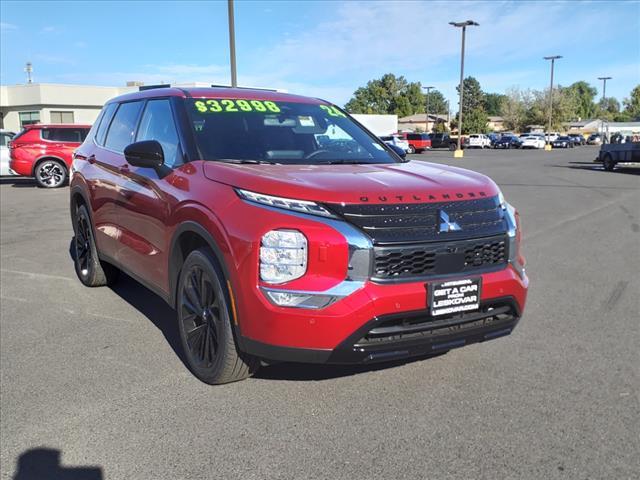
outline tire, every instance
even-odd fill
[[[74,220],[74,264],[76,273],[79,279],[85,286],[92,287],[111,285],[116,282],[119,275],[119,270],[109,263],[100,261],[97,250],[90,217],[86,206],[80,205],[76,212]]]
[[[416,152],[414,147],[411,145],[410,144],[408,151],[409,154],[414,154]]]
[[[610,172],[614,170],[616,164],[611,155],[607,153],[603,158],[603,166],[605,170]]]
[[[202,381],[209,384],[222,384],[242,380],[252,375],[259,366],[259,360],[255,357],[240,352],[236,344],[231,323],[230,300],[223,274],[209,251],[205,249],[196,249],[189,254],[181,270],[178,285],[176,305],[179,331],[187,365],[195,376]]]
[[[457,144],[453,143],[450,143],[449,146],[449,151],[455,151],[457,148]]]
[[[42,188],[58,188],[64,185],[67,180],[68,174],[66,165],[61,161],[53,159],[48,159],[39,162],[35,167],[34,174],[37,185]]]

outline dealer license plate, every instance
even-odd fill
[[[428,288],[430,292],[429,299],[430,310],[431,316],[436,316],[478,310],[480,305],[481,281],[481,276],[479,278],[456,280],[429,284]]]

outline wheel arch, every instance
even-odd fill
[[[179,224],[175,230],[170,244],[168,264],[169,301],[172,307],[176,307],[176,290],[181,269],[189,253],[195,249],[204,247],[209,249],[212,253],[225,278],[224,281],[230,281],[230,275],[221,249],[211,233],[198,223],[189,219]]]

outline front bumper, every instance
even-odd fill
[[[517,324],[525,307],[528,282],[526,275],[520,276],[511,265],[501,271],[482,274],[481,310],[461,314],[432,318],[429,313],[428,296],[429,284],[424,282],[384,285],[368,282],[359,291],[327,308],[319,311],[275,307],[267,302],[259,317],[271,327],[263,338],[242,338],[241,349],[266,360],[314,363],[357,364],[383,361],[437,353],[510,334]],[[274,342],[275,338],[286,339],[286,343]]]

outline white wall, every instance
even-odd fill
[[[398,132],[398,115],[384,115],[362,114],[353,114],[352,116],[369,130],[377,136],[383,136]]]

